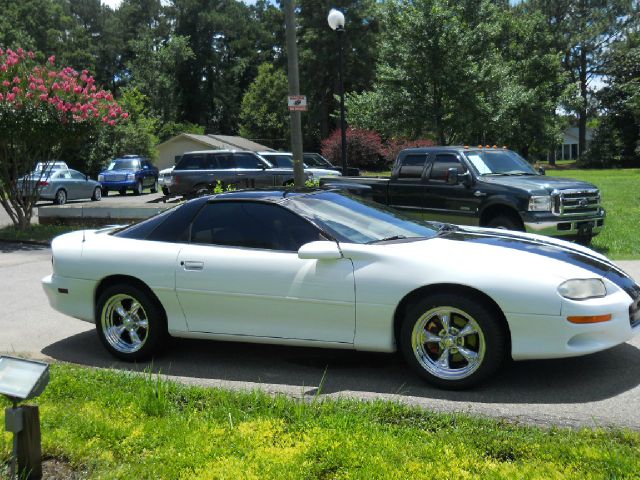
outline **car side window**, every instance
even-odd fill
[[[176,170],[199,170],[204,168],[206,160],[205,154],[191,154],[187,155],[183,155],[181,160],[177,166],[176,165]]]
[[[70,171],[64,171],[66,172],[62,172],[58,178],[71,179],[73,178]]]
[[[69,173],[72,179],[77,180],[85,180],[85,175],[77,171],[71,170],[70,169],[68,173]]]
[[[306,220],[278,205],[254,202],[221,201],[206,205],[194,221],[191,230],[191,242],[194,243],[286,251],[297,251],[303,244],[324,239],[319,230]]]
[[[448,177],[448,170],[451,168],[456,168],[459,174],[466,172],[466,168],[464,166],[456,156],[452,154],[437,154],[434,159],[429,178],[430,181],[439,182],[446,182]]]
[[[423,173],[424,167],[426,160],[426,154],[420,154],[418,155],[408,155],[404,157],[401,161],[400,172],[399,170],[398,178],[410,178],[417,179],[421,178]]]
[[[261,169],[264,164],[261,161],[258,157],[247,153],[237,153],[233,155],[237,168],[252,169]]]
[[[226,170],[234,168],[233,162],[231,160],[229,155],[221,154],[207,154],[207,162],[206,169],[219,169]]]

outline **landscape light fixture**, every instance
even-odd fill
[[[347,155],[346,132],[344,97],[343,67],[344,59],[343,37],[345,30],[345,18],[343,13],[336,9],[331,9],[328,15],[327,20],[330,28],[336,32],[338,36],[339,46],[339,84],[340,106],[341,136],[341,153],[342,173],[345,177],[347,174]]]
[[[13,433],[13,454],[11,466],[11,479],[15,474],[20,478],[41,478],[41,448],[39,419],[37,407],[18,407],[18,403],[39,396],[45,389],[49,381],[49,367],[48,363],[5,356],[0,356],[0,394],[5,395],[14,405],[5,409],[5,430]],[[19,442],[21,432],[28,431],[27,442]]]

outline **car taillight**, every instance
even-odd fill
[[[49,184],[49,182],[45,181],[40,181],[36,184],[41,187],[48,186]]]

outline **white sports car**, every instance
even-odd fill
[[[392,352],[399,348],[410,365],[429,382],[445,388],[466,388],[488,378],[508,355],[516,360],[555,358],[583,355],[619,345],[640,331],[640,286],[603,256],[579,245],[528,234],[407,220],[398,213],[339,192],[318,190],[305,192],[279,191],[239,191],[195,199],[143,222],[127,227],[68,233],[53,240],[53,273],[41,281],[52,306],[60,312],[95,324],[103,345],[115,356],[129,361],[147,358],[159,350],[167,336]]]

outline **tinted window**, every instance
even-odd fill
[[[430,180],[446,182],[448,177],[448,170],[451,168],[456,168],[459,173],[463,173],[467,170],[461,163],[455,155],[447,154],[439,154],[435,157],[429,177]]]
[[[258,157],[247,153],[237,153],[233,155],[237,168],[252,169],[261,169],[264,164],[261,161]]]
[[[289,155],[269,155],[265,157],[270,163],[276,167],[281,168],[293,168],[294,163],[293,162],[293,157]]]
[[[79,180],[85,180],[85,175],[77,171],[71,170],[69,170],[70,175],[72,179]]]
[[[175,168],[177,170],[197,170],[205,168],[206,162],[206,154],[202,153],[197,154],[187,154],[183,155],[180,161]]]
[[[245,202],[225,201],[207,204],[194,221],[191,232],[191,242],[196,243],[233,246],[240,247],[290,251],[296,251],[305,243],[322,239],[319,230],[307,221],[284,208],[277,205],[253,202]]]
[[[415,155],[407,155],[402,159],[399,174],[399,178],[421,178],[424,169],[424,165],[426,160],[426,155],[422,154],[417,154]]]
[[[221,169],[226,170],[235,168],[235,166],[231,155],[225,154],[208,154],[208,168],[213,169]]]

